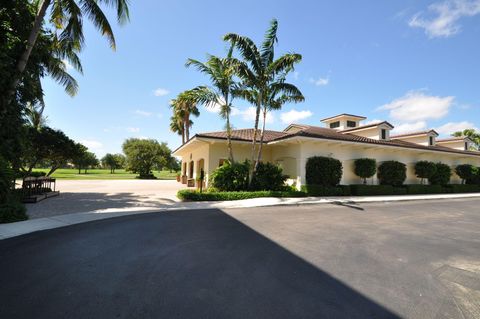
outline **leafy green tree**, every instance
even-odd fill
[[[115,158],[113,154],[107,153],[101,160],[102,166],[110,168],[110,173],[113,174],[116,168],[116,163]]]
[[[354,171],[356,175],[362,178],[363,178],[363,184],[367,185],[367,178],[369,178],[375,175],[376,171],[376,160],[374,159],[366,158],[362,158],[360,159],[356,159],[354,162]]]
[[[436,169],[435,174],[430,177],[429,180],[430,184],[435,185],[446,185],[450,182],[451,174],[451,170],[450,166],[447,165],[442,163],[435,163]]]
[[[301,61],[302,55],[295,53],[287,53],[275,60],[275,45],[277,42],[277,35],[278,23],[276,19],[273,19],[265,35],[265,37],[260,49],[257,46],[250,38],[236,34],[230,33],[224,36],[224,40],[227,41],[238,50],[243,60],[237,62],[237,74],[240,78],[242,83],[243,89],[238,92],[240,97],[255,105],[256,111],[252,143],[252,154],[253,174],[262,157],[262,143],[265,131],[263,128],[260,140],[260,146],[257,154],[256,147],[260,114],[263,111],[265,120],[267,110],[274,109],[279,109],[285,102],[299,102],[304,100],[303,96],[298,88],[292,84],[286,82],[285,78],[288,73],[294,70],[294,66]]]
[[[417,177],[421,179],[421,184],[424,184],[424,179],[430,179],[436,172],[436,168],[437,170],[435,163],[427,161],[420,161],[415,164],[415,173]]]
[[[182,111],[175,108],[171,102],[171,105],[173,110],[173,114],[170,119],[170,130],[175,133],[176,133],[182,137],[182,145],[185,144],[185,133],[184,116]]]
[[[124,155],[118,153],[113,155],[116,163],[116,168],[119,169],[123,168],[125,167],[126,159]]]
[[[452,136],[459,137],[464,137],[462,136],[468,137],[475,143],[474,150],[479,150],[480,148],[480,132],[477,132],[473,129],[466,129],[462,131],[453,132]]]
[[[234,79],[237,64],[235,59],[232,59],[233,46],[232,45],[226,58],[222,58],[212,55],[208,55],[208,59],[205,63],[192,59],[187,60],[186,66],[193,66],[202,73],[209,76],[212,86],[199,86],[190,91],[196,96],[196,101],[208,107],[214,107],[219,106],[219,115],[226,120],[227,144],[230,163],[234,161],[231,139],[231,131],[230,116],[232,108],[232,104],[238,84]]]
[[[381,185],[386,185],[399,186],[403,184],[406,178],[406,164],[396,161],[385,161],[379,165],[377,175]]]
[[[462,184],[465,184],[465,181],[473,179],[475,175],[475,167],[469,164],[463,164],[461,165],[456,166],[455,171],[458,176],[462,179]]]
[[[126,155],[126,170],[139,174],[139,178],[154,178],[152,170],[156,167],[164,165],[168,162],[167,160],[171,153],[166,143],[159,143],[158,141],[151,139],[146,139],[130,138],[125,141],[122,146],[124,154]]]

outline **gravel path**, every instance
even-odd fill
[[[144,207],[144,206],[153,207],[167,207],[179,201],[175,194],[185,186],[173,180],[57,180],[57,185],[56,189],[60,191],[60,196],[47,199],[35,204],[27,204],[27,212],[30,218],[37,218],[111,208]]]

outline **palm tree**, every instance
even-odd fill
[[[47,117],[43,115],[44,106],[43,102],[41,102],[36,104],[30,103],[28,103],[27,106],[25,113],[28,122],[30,126],[31,126],[38,131],[42,129],[41,128],[46,126],[47,121]]]
[[[186,66],[193,66],[201,72],[209,76],[212,83],[212,87],[204,86],[199,86],[190,91],[198,103],[203,104],[208,107],[219,107],[219,113],[222,118],[226,120],[227,142],[229,161],[233,163],[234,159],[231,138],[231,128],[230,117],[232,106],[232,102],[234,98],[234,93],[238,85],[233,79],[236,69],[235,59],[232,59],[233,45],[226,58],[220,58],[209,54],[206,64],[193,59],[188,59]]]
[[[472,148],[475,150],[480,148],[480,132],[476,132],[475,129],[465,129],[462,131],[458,131],[453,133],[452,136],[457,137],[467,137],[471,139],[474,143],[476,145]]]
[[[49,21],[51,21],[57,30],[60,30],[59,41],[65,45],[69,45],[73,50],[69,51],[80,51],[84,43],[83,28],[83,14],[87,16],[101,33],[108,38],[111,48],[115,49],[115,39],[110,25],[105,15],[98,4],[101,3],[115,7],[117,12],[117,18],[120,23],[126,22],[129,18],[128,4],[128,0],[38,0],[38,10],[31,31],[27,40],[25,49],[20,56],[17,62],[15,75],[12,80],[8,95],[9,100],[15,95],[15,90],[21,79],[23,73],[42,28],[43,23],[47,15],[47,10],[51,5],[51,15]]]
[[[244,61],[236,61],[237,74],[242,81],[242,89],[238,91],[238,95],[256,106],[256,111],[252,143],[252,159],[253,167],[252,174],[255,172],[257,164],[261,159],[264,130],[262,130],[260,142],[260,147],[257,154],[256,147],[260,114],[263,109],[265,118],[267,111],[274,107],[279,107],[287,102],[298,102],[304,100],[301,92],[293,84],[285,83],[285,76],[294,69],[294,65],[300,62],[302,58],[301,54],[291,53],[287,53],[275,60],[274,47],[277,42],[277,35],[278,23],[276,19],[273,19],[265,35],[265,37],[260,49],[256,45],[250,38],[236,34],[230,33],[224,36],[224,40],[229,42],[238,49]]]
[[[170,119],[171,120],[170,125],[170,130],[175,133],[176,133],[182,137],[182,146],[185,142],[185,133],[183,121],[183,116],[181,112],[175,111],[174,112]]]
[[[181,127],[183,128],[184,136],[183,142],[187,142],[190,138],[190,129],[193,125],[193,121],[191,120],[191,116],[198,117],[200,113],[197,107],[197,103],[195,98],[195,94],[191,91],[184,91],[177,96],[177,98],[171,101],[170,106],[173,108],[174,116],[178,116],[182,118],[182,122]]]

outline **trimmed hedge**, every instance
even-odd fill
[[[323,157],[316,156],[308,158],[306,165],[306,181],[307,185],[316,185],[331,186],[335,186],[339,184],[342,176],[343,171],[342,163],[338,160],[333,158],[327,157]]]
[[[375,159],[367,158],[363,158],[359,159],[354,160],[354,173],[358,176],[362,178],[364,184],[368,184],[367,183],[366,179],[371,177],[375,175],[376,171],[376,161]]]
[[[187,201],[226,201],[248,199],[254,198],[271,197],[305,197],[307,193],[292,190],[286,191],[250,191],[228,192],[200,192],[189,190],[179,190],[177,193],[177,197],[182,200]]]
[[[474,168],[475,167],[469,164],[464,164],[456,166],[455,171],[458,176],[462,179],[462,183],[464,184],[466,180],[472,180],[474,177],[476,173]]]
[[[412,194],[410,195],[417,194],[440,194],[445,192],[442,187],[441,185],[420,185],[413,184],[409,185],[405,185],[407,192],[407,194]]]
[[[309,196],[349,196],[351,195],[350,188],[348,185],[341,185],[334,187],[330,186],[316,185],[305,185],[301,187],[302,192]]]
[[[403,184],[406,178],[406,165],[400,162],[396,161],[385,161],[378,167],[378,171],[377,175],[381,185],[386,185],[399,186]]]
[[[460,184],[453,184],[449,185],[443,187],[444,190],[449,193],[473,193],[480,192],[480,185]]]
[[[406,188],[402,187],[395,187],[391,185],[350,185],[351,194],[355,196],[363,196],[386,195],[406,195],[407,193]]]
[[[436,171],[436,167],[435,163],[427,161],[420,161],[415,164],[415,175],[419,178],[421,179],[421,184],[423,184],[424,180],[425,179],[429,180],[428,179],[432,177],[435,173]]]

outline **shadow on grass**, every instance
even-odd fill
[[[56,317],[77,318],[314,318],[398,318],[397,315],[340,281],[218,209],[197,211],[181,211],[129,216],[75,225],[0,241],[0,282],[1,318],[52,318]]]

